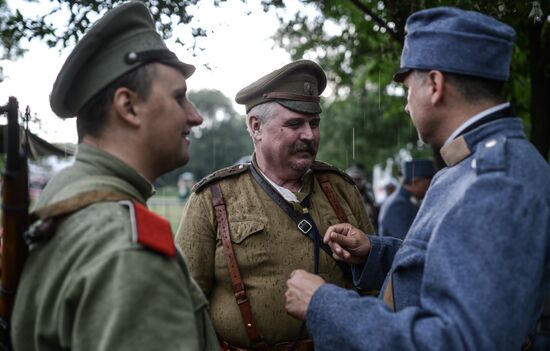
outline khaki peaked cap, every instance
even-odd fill
[[[317,114],[321,112],[320,101],[320,95],[325,89],[327,82],[325,73],[321,67],[315,62],[308,60],[299,60],[286,65],[279,69],[263,77],[242,89],[236,94],[235,101],[239,104],[245,104],[247,114],[254,106],[269,102],[275,101],[287,108],[301,113],[312,114]]]
[[[50,104],[53,111],[62,118],[74,117],[89,100],[115,80],[128,72],[146,63],[157,62],[166,64],[178,69],[187,78],[193,74],[195,67],[180,61],[173,52],[169,50],[161,37],[156,31],[154,21],[147,7],[141,2],[134,1],[125,3],[110,10],[94,24],[77,44],[65,62],[56,79],[50,97]]]

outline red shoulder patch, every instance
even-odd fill
[[[134,202],[137,242],[149,248],[169,256],[174,256],[176,253],[172,232],[170,224],[167,220],[138,203]]]

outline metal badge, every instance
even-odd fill
[[[309,82],[304,82],[304,94],[307,95],[313,95],[312,86],[311,88],[311,83]]]
[[[132,51],[131,51],[126,54],[124,59],[126,63],[131,65],[137,63],[138,61],[138,55],[136,52]]]
[[[490,140],[485,143],[485,147],[487,148],[491,148],[495,146],[497,144],[497,140],[493,139]]]

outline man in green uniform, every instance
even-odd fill
[[[16,350],[215,350],[220,346],[209,318],[207,300],[190,276],[182,257],[175,247],[168,222],[146,208],[146,199],[155,193],[152,183],[158,176],[188,162],[189,129],[202,123],[202,118],[186,97],[186,81],[195,68],[182,62],[167,48],[156,30],[150,13],[142,3],[133,2],[121,5],[110,11],[94,25],[77,45],[61,69],[50,97],[51,109],[62,118],[77,116],[79,143],[75,164],[51,179],[32,213],[40,219],[27,234],[30,251],[18,289],[12,322],[12,343]]]
[[[187,203],[175,241],[184,251],[191,273],[208,297],[211,307],[210,311],[214,326],[226,349],[284,349],[290,347],[294,340],[307,338],[306,332],[300,333],[300,322],[287,315],[284,306],[285,285],[288,274],[297,267],[316,273],[335,284],[345,287],[347,267],[341,267],[317,241],[330,225],[341,222],[353,223],[368,232],[372,230],[362,199],[351,178],[336,168],[315,160],[320,140],[320,96],[326,85],[326,76],[321,67],[312,61],[300,60],[289,64],[263,77],[240,91],[235,98],[237,102],[246,106],[248,129],[254,144],[253,164],[242,164],[218,171],[199,182]],[[298,351],[313,349],[311,342],[305,340],[296,343]]]

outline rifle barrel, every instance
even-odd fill
[[[22,236],[28,226],[28,208],[29,204],[28,181],[28,167],[25,153],[20,145],[18,114],[18,103],[16,98],[10,97],[7,105],[0,107],[0,112],[7,113],[8,125],[5,131],[6,160],[2,188],[2,219],[3,231],[2,235],[1,278],[2,286],[0,292],[0,317],[9,321],[14,303],[16,289],[27,253],[27,247]]]

